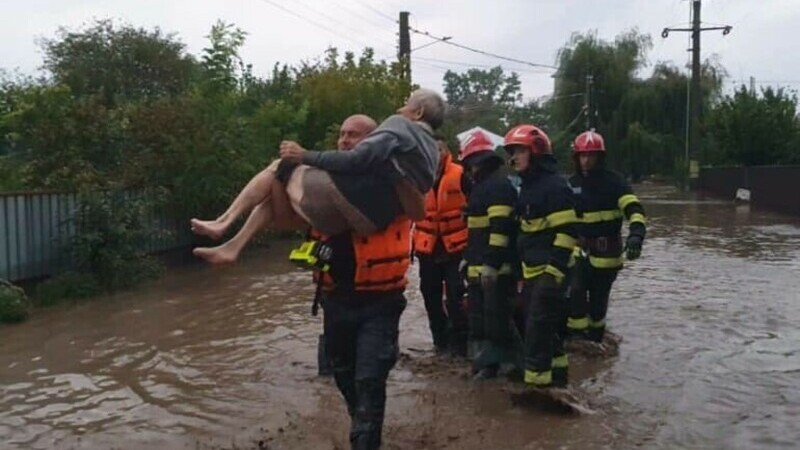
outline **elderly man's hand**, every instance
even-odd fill
[[[282,141],[280,145],[280,159],[295,163],[302,163],[303,157],[306,151],[306,150],[297,143],[293,141]]]

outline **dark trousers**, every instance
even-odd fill
[[[605,321],[608,309],[611,288],[618,274],[618,269],[599,269],[592,267],[587,259],[582,258],[577,261],[574,271],[570,290],[569,313],[569,325],[570,331],[585,331],[593,341],[602,341],[605,329]]]
[[[432,255],[418,255],[419,265],[420,287],[424,301],[434,345],[437,349],[443,349],[449,344],[466,341],[467,327],[467,319],[463,304],[464,288],[461,276],[458,269],[460,257],[451,254],[447,259],[438,258]],[[446,298],[446,309],[443,300],[443,293]]]
[[[324,312],[324,327],[327,355],[332,367],[336,384],[345,400],[351,420],[350,439],[352,449],[380,449],[386,398],[386,380],[398,357],[399,319],[406,305],[405,297],[400,292],[355,299],[350,297],[325,294],[322,301]]]
[[[567,311],[564,288],[557,285],[552,277],[546,274],[525,281],[523,290],[524,314],[525,351],[524,360],[527,380],[535,378],[539,380],[533,383],[544,385],[552,383],[552,370],[554,365],[562,369],[566,368],[566,355],[564,350],[562,333]]]
[[[512,327],[512,304],[515,293],[515,282],[512,276],[501,275],[493,286],[482,286],[478,279],[472,280],[468,286],[469,298],[469,340],[475,342],[484,342],[479,355],[473,359],[473,369],[477,371],[489,367],[496,367],[505,362],[513,361],[514,334]],[[486,292],[484,288],[490,288],[493,292]]]

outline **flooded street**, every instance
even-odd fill
[[[599,413],[588,416],[563,416],[514,406],[502,382],[475,384],[467,380],[465,366],[437,359],[432,352],[423,303],[416,286],[416,265],[401,326],[401,358],[389,381],[384,449],[601,449],[636,448],[749,449],[798,448],[800,431],[800,220],[736,206],[726,201],[690,199],[667,187],[650,185],[637,187],[650,219],[643,259],[629,264],[616,282],[609,314],[610,329],[623,338],[618,357],[572,356],[572,381]],[[322,320],[309,314],[313,289],[309,273],[294,269],[286,260],[290,243],[276,243],[272,248],[253,250],[235,267],[215,268],[200,265],[171,269],[165,279],[137,291],[70,306],[40,310],[22,325],[0,327],[0,449],[192,449],[196,448],[347,449],[348,417],[332,381],[316,377],[316,344]]]

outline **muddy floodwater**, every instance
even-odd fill
[[[753,449],[799,448],[800,444],[800,219],[751,210],[728,202],[684,196],[668,186],[646,185],[637,188],[649,215],[649,232],[642,260],[628,264],[616,283],[609,315],[610,328],[623,338],[617,357],[571,356],[572,382],[598,413],[586,416],[566,416],[513,405],[503,382],[472,383],[466,376],[465,366],[433,356],[423,305],[413,274],[401,327],[401,359],[391,376],[384,439],[386,449],[619,449],[630,448]],[[214,268],[199,264],[170,270],[163,280],[133,292],[79,304],[36,311],[32,319],[20,325],[0,327],[0,449],[198,449],[253,448],[284,449],[347,449],[348,417],[332,381],[316,377],[316,343],[322,320],[309,314],[313,289],[307,272],[296,270],[285,261],[290,243],[277,243],[269,248],[252,250],[237,266]]]

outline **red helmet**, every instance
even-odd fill
[[[521,145],[527,147],[533,155],[552,154],[552,147],[550,139],[544,131],[534,125],[524,124],[515,127],[508,131],[504,140],[504,146],[508,152],[508,146],[515,145]]]
[[[602,136],[593,130],[589,130],[578,135],[574,140],[572,149],[574,154],[596,152],[605,152],[604,140]]]
[[[494,145],[485,133],[479,130],[477,130],[467,136],[461,144],[459,160],[464,161],[471,156],[487,152],[494,154]]]

